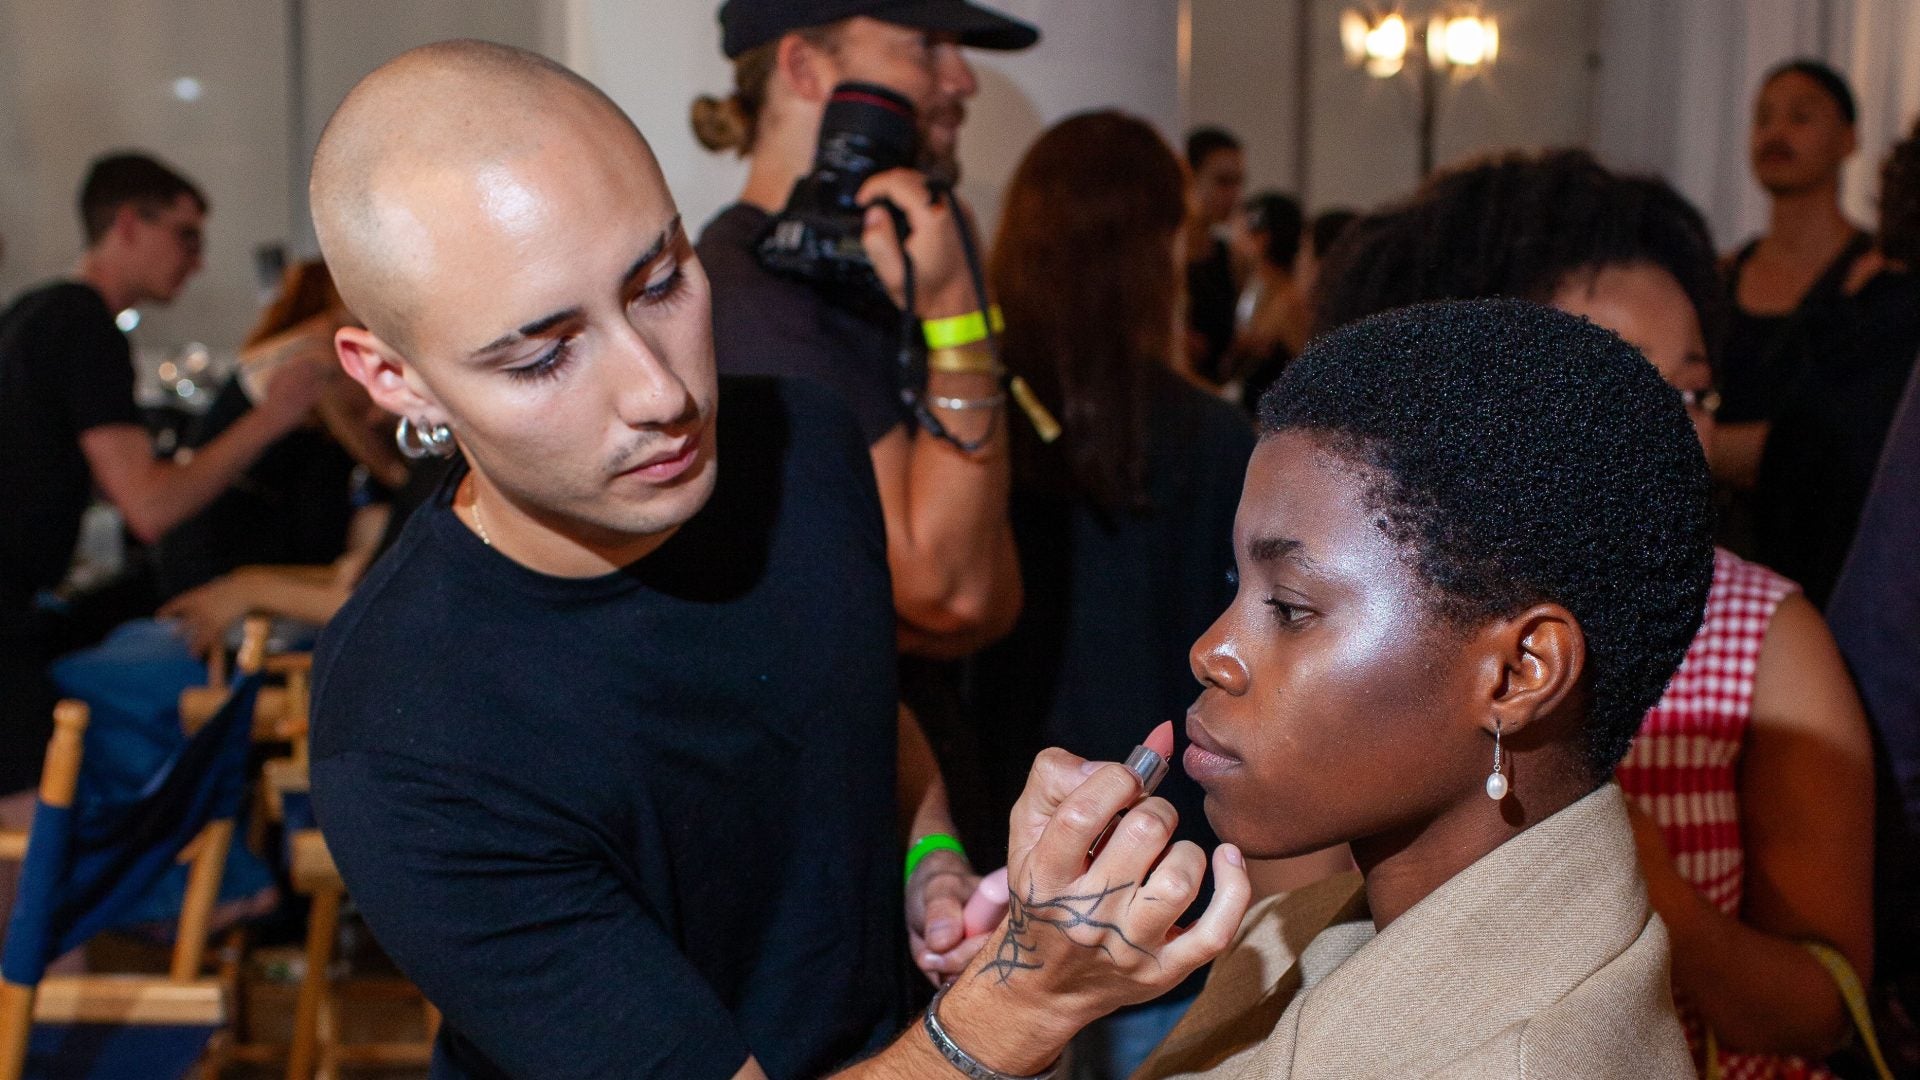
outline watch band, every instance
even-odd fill
[[[957,1070],[971,1080],[1058,1080],[1065,1075],[1063,1068],[1064,1057],[1041,1073],[1028,1076],[1017,1076],[1000,1072],[983,1065],[955,1043],[942,1026],[937,1015],[939,1006],[951,984],[937,991],[925,1013],[923,1025],[935,1049]]]

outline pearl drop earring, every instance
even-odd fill
[[[1493,770],[1487,778],[1485,785],[1486,793],[1491,800],[1500,801],[1508,794],[1510,785],[1502,770],[1501,724],[1496,718],[1496,738],[1494,754]]]

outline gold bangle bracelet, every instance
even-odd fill
[[[1005,371],[990,351],[982,347],[968,346],[956,346],[929,350],[927,363],[929,372],[948,374],[977,374],[997,377]]]

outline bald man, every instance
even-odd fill
[[[772,1077],[815,1076],[880,1044],[911,1015],[896,778],[894,627],[881,511],[858,424],[829,391],[771,381],[716,381],[706,280],[651,152],[626,117],[591,84],[531,54],[467,41],[411,51],[362,81],[327,125],[312,168],[312,203],[319,240],[344,297],[367,325],[338,333],[341,362],[382,407],[405,419],[402,442],[420,453],[457,453],[451,474],[323,636],[317,655],[313,773],[316,810],[347,884],[381,944],[444,1012],[435,1077],[732,1077],[750,1062]],[[937,785],[901,793],[920,833],[951,830]],[[948,920],[958,924],[957,875],[916,875],[916,900],[945,888]]]
[[[918,836],[944,824],[941,790],[903,762],[925,744],[895,734],[893,618],[879,499],[856,420],[831,392],[802,383],[715,380],[707,285],[652,154],[625,115],[587,82],[536,55],[482,42],[449,42],[408,52],[362,81],[327,125],[313,166],[312,201],[320,241],[345,299],[367,324],[336,336],[343,367],[406,424],[401,441],[419,452],[459,452],[449,476],[323,635],[316,657],[312,771],[316,812],[349,889],[382,946],[443,1012],[434,1078],[757,1080],[819,1077],[906,1030],[840,1080],[987,1080],[1056,1074],[1065,1044],[1091,1019],[1162,994],[1227,946],[1248,897],[1243,871],[1188,931],[1171,928],[1204,874],[1205,858],[1191,843],[1168,848],[1174,813],[1127,769],[1048,752],[1013,815],[1013,871],[1024,901],[997,929],[947,951],[966,970],[909,1026],[894,765]],[[907,881],[908,911],[932,940],[936,902],[959,875],[927,873],[924,860]],[[1086,853],[1132,805],[1091,865]]]

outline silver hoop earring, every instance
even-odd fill
[[[1496,718],[1495,742],[1493,770],[1487,778],[1485,788],[1488,797],[1497,802],[1505,798],[1510,789],[1509,782],[1502,769],[1501,722]]]
[[[452,456],[454,446],[450,427],[443,423],[428,428],[402,416],[397,422],[395,430],[395,442],[402,455],[412,461],[428,457],[445,458]]]

